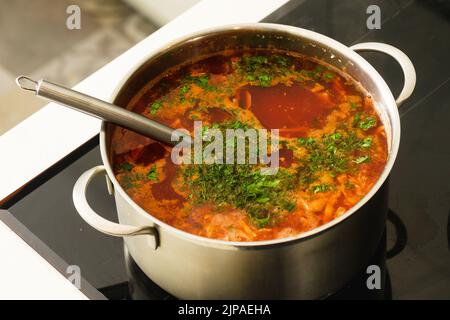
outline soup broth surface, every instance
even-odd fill
[[[194,121],[202,121],[203,127],[202,134],[208,135],[208,129],[216,129],[224,132],[228,129],[279,129],[279,168],[275,175],[261,175],[262,164],[173,164],[170,147],[120,127],[114,127],[111,148],[114,172],[118,181],[131,198],[151,215],[174,227],[200,236],[231,241],[257,241],[288,237],[313,229],[343,214],[367,194],[381,174],[387,160],[387,145],[385,129],[374,108],[372,99],[348,76],[320,62],[286,52],[261,50],[256,51],[226,52],[169,70],[144,88],[129,102],[127,108],[174,128],[185,128],[193,135]]]

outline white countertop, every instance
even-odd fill
[[[45,170],[53,165],[97,134],[100,128],[100,121],[69,109],[51,103],[34,114],[0,137],[0,149],[2,153],[0,160],[0,199],[6,198]],[[101,99],[108,99],[121,78],[144,56],[162,47],[169,42],[179,37],[204,28],[227,24],[258,22],[289,0],[247,0],[243,1],[233,0],[204,0],[199,3],[93,74],[73,88]],[[36,252],[0,221],[0,254],[2,258],[0,265],[0,298],[19,298],[42,299],[46,298],[73,299],[86,299],[86,297]]]
[[[0,221],[0,252],[2,257],[0,265],[0,300],[9,299],[50,299],[57,300],[68,299],[85,300],[88,298],[70,282],[46,260],[42,257],[11,229]]]

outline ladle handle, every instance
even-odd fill
[[[159,141],[173,145],[178,142],[171,139],[174,129],[152,120],[138,114],[112,104],[62,86],[43,80],[35,81],[25,76],[19,76],[16,81],[22,89],[35,92],[39,96],[49,99],[65,106],[98,118],[105,121],[111,122]]]

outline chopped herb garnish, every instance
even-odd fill
[[[181,86],[180,89],[180,94],[185,94],[190,91],[190,87],[186,84],[185,84]]]
[[[237,65],[237,69],[245,79],[249,81],[251,85],[255,85],[263,87],[267,87],[272,85],[273,79],[286,76],[291,79],[295,79],[299,81],[303,81],[307,78],[329,82],[336,77],[335,73],[321,65],[316,66],[313,70],[305,69],[297,70],[297,68],[294,64],[292,58],[288,56],[276,55],[272,55],[268,56],[264,55],[252,55],[250,56],[243,56],[239,61]]]
[[[304,187],[306,189],[317,180],[321,173],[328,172],[333,178],[339,174],[352,171],[354,169],[350,164],[357,163],[353,155],[357,150],[369,148],[373,139],[369,137],[362,139],[358,139],[353,131],[347,130],[340,130],[340,131],[324,135],[319,138],[306,137],[297,139],[298,144],[305,148],[308,154],[305,158],[299,160],[301,165],[299,170],[300,180]],[[369,161],[360,158],[358,161]]]
[[[356,127],[357,127],[361,119],[361,114],[362,113],[358,112],[354,115],[353,122],[353,126]]]
[[[289,60],[288,58],[284,56],[277,55],[273,57],[275,58],[273,59],[277,62],[276,63],[282,66],[287,66],[289,64]]]
[[[298,138],[297,140],[300,145],[304,146],[309,145],[313,145],[315,143],[315,139],[311,137],[305,138],[301,137],[303,138]]]
[[[361,141],[359,145],[360,145],[360,148],[365,148],[363,149],[370,148],[372,144],[372,139],[373,141],[372,137],[367,137],[362,140]]]
[[[217,90],[217,88],[216,87],[209,84],[209,75],[207,74],[202,74],[204,75],[196,76],[187,76],[183,81],[184,84],[182,88],[185,88],[182,90],[187,90],[185,86],[189,84],[194,84],[205,90],[210,91]]]
[[[269,222],[271,217],[270,214],[268,215],[260,218],[255,216],[252,216],[251,219],[252,222],[256,227],[261,228],[265,227]]]
[[[266,87],[270,86],[272,78],[268,75],[266,74],[262,74],[264,75],[260,75],[258,78],[259,81],[261,86]]]
[[[310,78],[317,80],[321,79],[320,78],[320,76],[316,71],[312,70],[301,70],[300,72],[302,76]]]
[[[154,181],[158,180],[158,172],[156,166],[152,166],[154,167],[151,167],[147,174],[147,178],[150,180]]]
[[[375,117],[371,116],[365,116],[364,118],[362,114],[358,112],[358,113],[355,114],[353,121],[353,126],[355,127],[363,130],[366,131],[371,128],[375,126],[376,126],[377,122]]]
[[[130,172],[134,167],[133,165],[128,162],[124,161],[126,162],[123,162],[120,166],[122,170]]]
[[[333,133],[335,134],[331,134],[330,137],[332,140],[336,141],[341,139],[342,138],[342,134],[340,133]]]
[[[361,108],[360,107],[358,104],[351,102],[350,102],[350,107],[353,109]]]
[[[284,203],[282,207],[289,212],[291,212],[295,209],[296,205],[295,203],[287,201],[288,202]]]
[[[300,71],[300,75],[304,77],[307,77],[316,80],[323,80],[327,82],[335,78],[335,74],[331,72],[327,69],[324,67],[320,65],[318,65],[315,69],[311,70],[303,69]]]
[[[274,56],[245,56],[240,59],[238,63],[238,70],[252,85],[256,85],[264,87],[269,87],[272,83],[272,79],[277,76],[281,76],[287,74],[290,70],[292,62],[287,56],[272,55]]]
[[[311,192],[315,194],[318,193],[326,192],[331,190],[331,186],[327,184],[318,184],[320,185],[316,185],[311,188]]]
[[[377,123],[375,118],[370,116],[368,117],[367,117],[363,120],[359,122],[358,127],[359,128],[365,130],[365,131],[375,126],[376,124]]]
[[[295,208],[295,204],[289,201],[289,191],[295,187],[297,176],[284,168],[280,168],[276,174],[270,175],[264,175],[260,172],[261,167],[249,164],[236,164],[207,164],[187,165],[181,172],[185,186],[190,195],[189,199],[195,203],[212,203],[218,207],[230,205],[243,210],[249,215],[251,221],[258,227],[262,227],[283,213],[290,212]],[[240,129],[249,128],[248,124],[238,121],[233,121],[228,123],[212,124],[215,129],[224,130],[231,128]],[[208,129],[204,130],[203,134],[207,134]]]
[[[193,82],[199,86],[200,87],[204,89],[208,89],[209,87],[208,83],[209,81],[209,76],[205,74],[205,75],[200,76],[192,78]]]
[[[288,191],[292,189],[295,185],[294,181],[295,176],[290,174],[286,169],[279,169],[278,173],[274,175],[262,175],[257,167],[252,165],[244,164],[203,164],[201,165],[191,165],[186,168],[183,173],[185,184],[188,188],[192,196],[193,201],[197,203],[203,203],[205,202],[214,203],[217,207],[229,205],[245,210],[255,224],[261,228],[263,220],[265,225],[269,220],[269,216],[274,217],[284,211],[291,212],[296,205],[289,202]]]
[[[370,158],[368,155],[363,156],[356,158],[358,159],[353,160],[354,163],[359,164],[365,163],[369,162]]]
[[[150,107],[150,112],[152,115],[156,115],[156,114],[161,107],[162,107],[162,103],[160,101],[156,101],[152,103]]]

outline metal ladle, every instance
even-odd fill
[[[182,137],[185,144],[191,144],[191,137],[186,134],[153,120],[147,118],[141,115],[77,91],[43,80],[36,81],[26,76],[22,75],[16,78],[16,83],[21,89],[34,92],[38,96],[51,100],[57,103],[73,109],[98,118],[105,121],[113,123],[141,134],[161,142],[172,145],[177,144]]]

